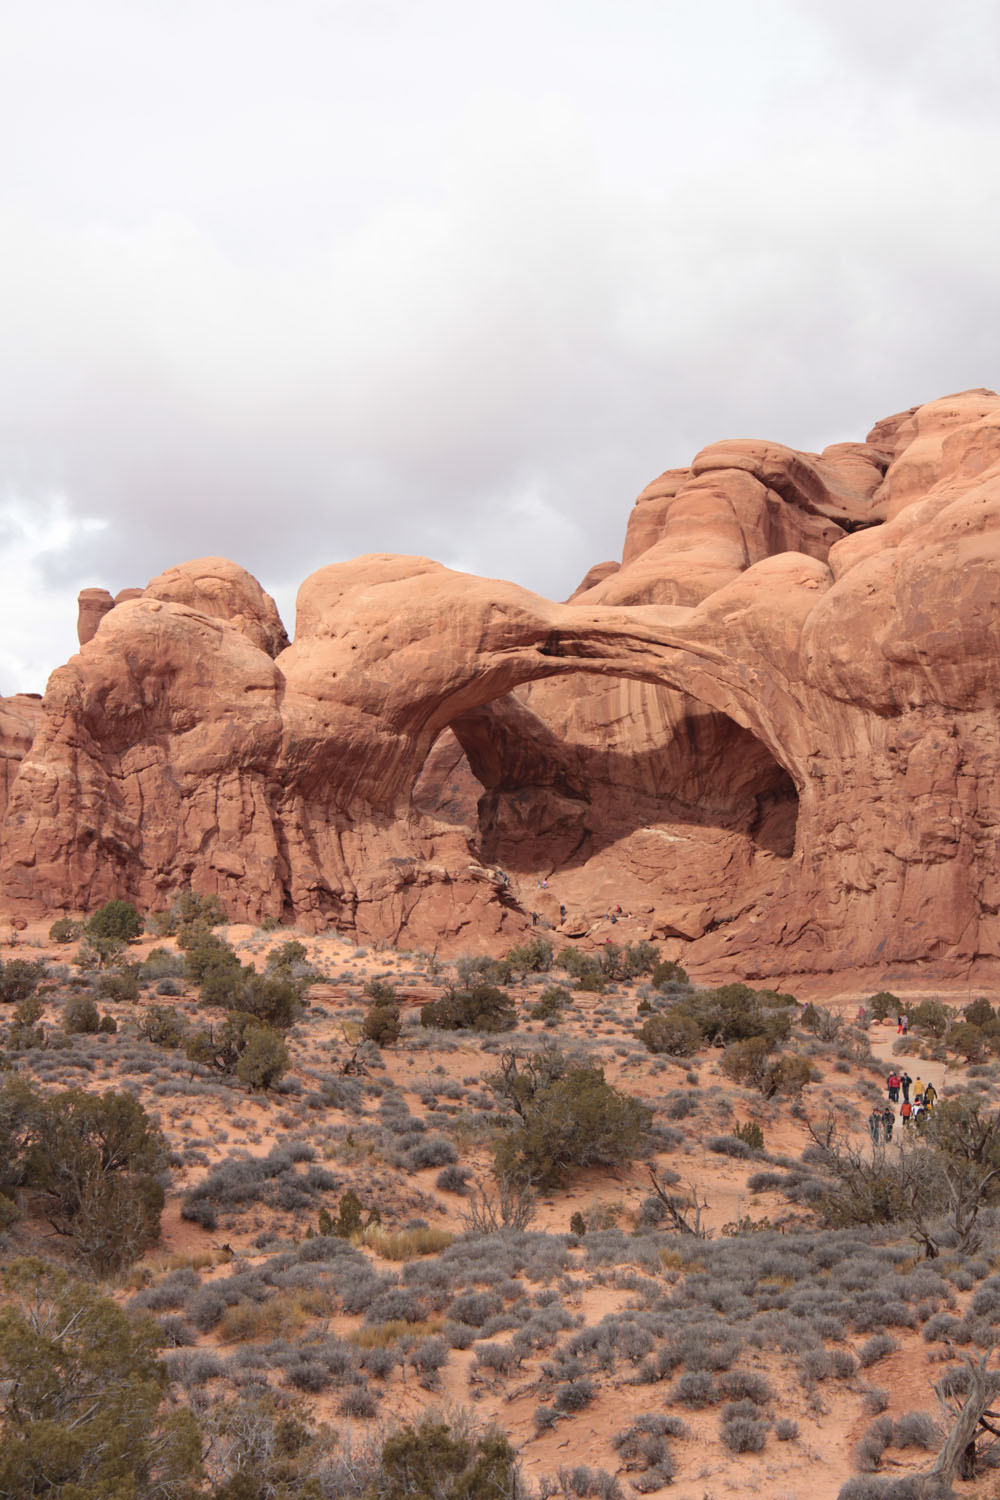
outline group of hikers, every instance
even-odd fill
[[[886,1084],[889,1103],[884,1107],[874,1106],[868,1118],[868,1128],[873,1144],[880,1145],[892,1141],[895,1120],[895,1113],[891,1106],[902,1100],[898,1113],[905,1128],[913,1124],[921,1127],[934,1108],[938,1094],[932,1083],[925,1084],[919,1077],[915,1081],[906,1070],[900,1073],[893,1070],[887,1075]]]

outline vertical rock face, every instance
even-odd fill
[[[80,646],[86,645],[94,636],[102,620],[115,607],[115,601],[108,590],[96,587],[83,589],[78,596],[78,610],[77,633]]]
[[[33,694],[18,694],[7,698],[0,698],[0,818],[5,812],[12,785],[19,771],[21,763],[30,750],[42,716],[42,698]]]
[[[598,565],[566,605],[447,570],[425,559],[375,556],[321,569],[301,586],[296,641],[289,647],[273,604],[247,573],[222,559],[204,559],[167,570],[135,599],[95,601],[100,627],[50,680],[33,742],[25,728],[3,827],[3,901],[10,910],[85,909],[117,893],[154,906],[179,883],[219,892],[236,917],[287,916],[376,938],[446,949],[503,946],[530,927],[532,910],[577,929],[618,903],[642,919],[627,930],[672,939],[685,963],[744,976],[907,963],[953,973],[1000,960],[1000,895],[997,866],[1000,681],[1000,397],[974,390],[880,421],[864,443],[838,444],[817,456],[754,440],[717,443],[643,491],[632,514],[621,566]]]

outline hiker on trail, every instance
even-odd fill
[[[565,923],[566,917],[566,907],[564,904],[560,904],[560,921]]]
[[[909,1126],[913,1107],[906,1096],[900,1110],[900,1116],[904,1127]]]
[[[891,1071],[886,1079],[887,1084],[888,1098],[891,1103],[898,1102],[900,1082],[900,1077],[895,1071]]]
[[[877,1146],[881,1143],[882,1121],[882,1112],[874,1106],[868,1119],[868,1128],[873,1144]]]
[[[538,920],[538,912],[532,911],[531,915],[533,927],[537,926]]]
[[[884,1138],[887,1144],[892,1141],[894,1125],[894,1114],[891,1108],[887,1106],[882,1110],[882,1118]]]
[[[904,1016],[899,1013],[897,1023],[897,1033],[902,1036],[904,1027]]]
[[[914,1103],[923,1102],[924,1086],[922,1079],[918,1078],[913,1085]]]
[[[913,1107],[912,1123],[916,1126],[922,1129],[926,1123],[928,1113],[922,1102],[918,1100]]]
[[[902,1018],[902,1033],[904,1037],[908,1034],[909,1024],[909,1017],[904,1014]]]
[[[912,1082],[911,1076],[905,1070],[900,1077],[900,1084],[902,1091],[904,1102],[908,1103],[910,1098],[910,1089]]]
[[[927,1111],[931,1111],[938,1096],[937,1092],[932,1083],[928,1083],[924,1091],[923,1100],[924,1106]]]

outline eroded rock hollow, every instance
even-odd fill
[[[939,974],[990,970],[1000,956],[1000,891],[997,878],[1000,522],[1000,397],[980,389],[933,402],[878,423],[866,440],[810,455],[765,442],[720,442],[652,483],[634,505],[621,564],[600,564],[563,605],[418,558],[376,555],[319,569],[301,586],[292,645],[270,599],[244,569],[215,558],[174,566],[141,591],[88,591],[81,602],[80,653],[52,674],[43,700],[7,699],[4,706],[3,906],[14,916],[89,909],[116,894],[154,908],[182,884],[219,893],[234,917],[276,918],[439,951],[504,947],[541,922],[575,935],[659,938],[695,969],[755,976],[914,964]]]

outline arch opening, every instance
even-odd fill
[[[646,681],[575,674],[534,682],[455,719],[433,745],[412,793],[416,809],[467,831],[475,857],[508,873],[522,907],[550,920],[592,919],[603,911],[654,913],[661,929],[694,936],[716,924],[730,907],[744,907],[749,894],[773,884],[794,852],[798,801],[792,777],[751,732],[723,713],[679,691]]]

